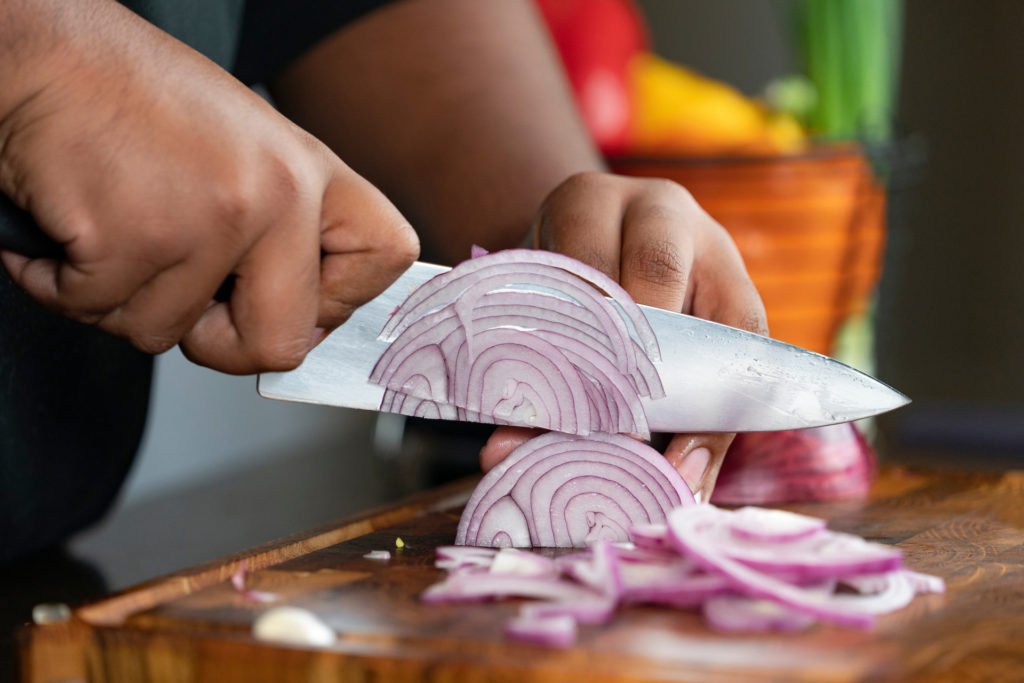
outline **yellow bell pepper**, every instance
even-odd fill
[[[629,148],[632,153],[663,154],[711,155],[744,153],[773,153],[798,151],[806,145],[806,138],[798,123],[792,117],[768,112],[761,104],[747,98],[729,85],[703,77],[687,69],[649,53],[644,53],[633,58],[631,66],[631,83],[634,112],[629,138]]]

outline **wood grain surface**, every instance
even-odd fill
[[[708,631],[696,613],[648,607],[624,608],[609,626],[582,627],[578,646],[564,651],[506,641],[501,635],[502,622],[518,608],[515,601],[473,605],[428,606],[418,602],[420,592],[443,575],[433,567],[433,548],[453,540],[459,512],[474,482],[462,482],[346,522],[149,583],[76,610],[68,623],[35,627],[24,634],[22,653],[24,680],[36,683],[79,680],[113,683],[156,681],[191,682],[452,681],[604,682],[665,681],[1024,681],[1024,473],[976,474],[885,469],[868,500],[793,506],[788,508],[829,519],[832,527],[903,548],[908,566],[944,577],[948,593],[918,597],[910,607],[882,619],[870,632],[820,625],[798,634],[727,636]],[[242,560],[253,568],[251,587],[279,594],[281,602],[313,610],[339,633],[337,644],[325,649],[276,646],[257,641],[251,635],[252,622],[268,606],[247,601],[230,587],[229,577]],[[362,558],[376,548],[392,550],[393,559],[385,563]],[[407,544],[400,552],[394,547],[397,536]]]

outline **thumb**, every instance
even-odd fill
[[[531,439],[542,434],[543,430],[530,428],[516,427],[497,427],[482,449],[480,455],[480,460],[483,471],[488,471],[497,465],[519,446]]]
[[[735,435],[730,434],[678,434],[673,437],[665,452],[666,459],[680,474],[693,492],[698,502],[708,502],[711,496],[718,474],[730,445]]]

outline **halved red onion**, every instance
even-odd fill
[[[649,323],[628,294],[618,283],[599,271],[569,257],[551,252],[525,249],[513,249],[478,256],[462,263],[457,267],[432,279],[414,292],[382,330],[381,337],[388,340],[393,339],[411,316],[416,317],[431,309],[450,301],[485,277],[492,276],[496,267],[497,273],[507,280],[505,287],[522,283],[520,273],[551,275],[555,270],[570,274],[607,293],[619,306],[634,328],[642,345],[653,360],[660,360],[656,336]]]
[[[738,434],[730,448],[718,478],[711,502],[728,505],[760,505],[807,501],[834,500],[863,497],[867,494],[875,468],[875,454],[853,424],[839,424],[819,428],[776,432]]]
[[[391,342],[371,373],[370,380],[387,388],[381,407],[406,414],[538,427],[581,435],[599,432],[650,435],[641,397],[662,398],[665,392],[653,362],[659,356],[655,336],[640,308],[611,279],[567,257],[540,251],[513,250],[494,254],[481,254],[422,285],[396,310],[381,332],[381,338]],[[394,394],[407,395],[419,400],[401,401]],[[598,288],[614,298],[605,298]]]
[[[526,442],[483,478],[467,504],[460,521],[456,542],[460,545],[495,546],[510,542],[515,546],[582,547],[603,538],[612,541],[628,541],[627,530],[634,525],[664,522],[668,512],[677,506],[694,504],[692,493],[677,472],[669,466],[662,455],[643,443],[622,435],[592,435],[588,439],[552,432]]]

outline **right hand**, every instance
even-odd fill
[[[143,351],[159,353],[179,343],[190,360],[222,371],[239,374],[295,368],[327,331],[343,322],[357,307],[379,294],[419,256],[418,238],[398,210],[372,185],[352,171],[324,145],[289,122],[255,94],[199,54],[109,0],[81,0],[74,3],[22,3],[18,12],[38,12],[37,24],[61,35],[49,48],[18,64],[14,77],[0,77],[9,99],[0,98],[0,190],[31,211],[43,230],[65,246],[66,260],[30,259],[6,251],[1,258],[14,281],[46,307],[126,338]],[[236,277],[230,301],[216,304],[211,298],[229,274]],[[45,12],[63,13],[49,26]]]

